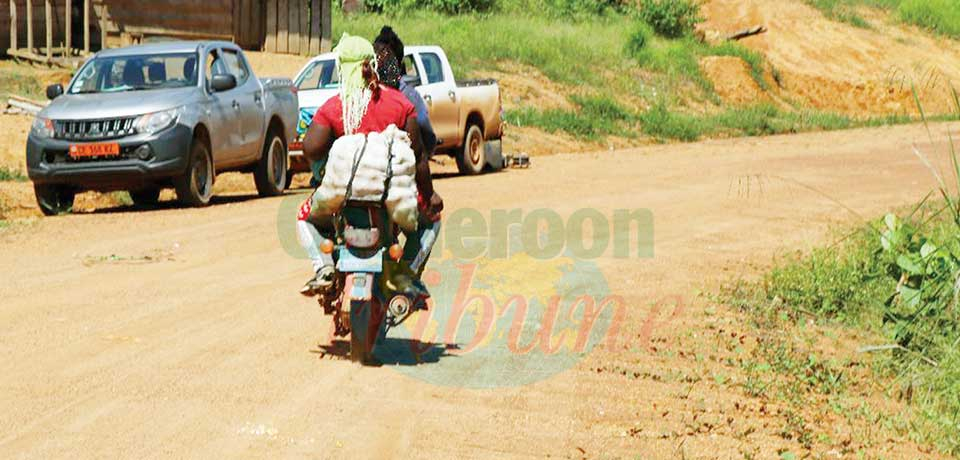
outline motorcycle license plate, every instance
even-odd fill
[[[339,254],[337,265],[337,270],[342,272],[378,273],[382,272],[383,250],[382,248],[369,258],[362,258],[352,253],[349,249],[341,248]]]
[[[355,274],[347,278],[347,291],[350,295],[350,299],[359,301],[363,301],[372,299],[373,285],[373,274]]]

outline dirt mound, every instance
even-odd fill
[[[768,27],[767,33],[743,39],[741,43],[764,54],[780,75],[785,94],[802,105],[856,115],[916,114],[911,87],[916,86],[926,110],[931,113],[946,113],[954,110],[950,88],[960,82],[960,49],[955,41],[932,36],[916,29],[891,23],[884,15],[866,14],[871,28],[860,28],[828,19],[819,11],[800,1],[792,0],[711,0],[704,5],[705,29],[727,34],[757,24]]]
[[[726,103],[737,105],[747,105],[769,100],[768,96],[752,77],[749,65],[738,57],[728,56],[710,56],[702,59],[700,65],[703,72],[712,83],[718,96]]]

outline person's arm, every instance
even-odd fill
[[[308,129],[303,142],[303,154],[312,161],[325,161],[333,144],[334,134],[330,126],[315,122],[314,121]]]
[[[429,159],[436,147],[437,143],[437,139],[429,117],[429,111],[422,96],[411,86],[403,85],[403,92],[409,101],[413,104],[416,111],[416,116],[417,122],[420,128],[421,140],[424,147],[424,153]]]
[[[425,211],[429,219],[435,220],[443,208],[443,202],[441,197],[435,192],[432,181],[432,177],[429,165],[429,156],[425,150],[421,137],[421,132],[416,117],[412,116],[408,118],[405,129],[411,139],[411,146],[414,152],[416,159],[416,164],[415,179],[419,193],[429,200],[429,206]]]

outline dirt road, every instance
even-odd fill
[[[579,208],[652,210],[655,221],[655,258],[598,260],[613,293],[623,296],[629,309],[621,346],[594,350],[571,369],[532,385],[484,389],[429,384],[392,365],[364,369],[326,353],[328,322],[313,302],[295,293],[307,274],[306,264],[287,255],[277,238],[279,199],[252,199],[253,194],[227,197],[208,209],[115,210],[41,220],[0,231],[0,356],[0,458],[494,458],[740,458],[751,449],[762,458],[778,457],[778,449],[796,449],[796,442],[779,437],[777,419],[736,387],[710,377],[717,368],[735,377],[735,371],[712,359],[711,335],[718,327],[737,328],[737,315],[710,307],[696,294],[729,277],[752,274],[778,252],[806,248],[827,238],[831,225],[857,219],[850,211],[869,217],[922,198],[933,184],[930,174],[910,152],[911,144],[934,152],[922,127],[904,127],[717,141],[587,155],[540,157],[532,169],[473,178],[449,177],[437,183],[450,208],[553,209],[565,216]],[[892,438],[872,441],[870,451],[889,458],[920,457],[916,447]],[[651,303],[668,296],[683,296],[685,308],[652,314]],[[698,416],[717,428],[681,435]],[[462,358],[451,356],[420,365],[442,368]],[[650,343],[633,344],[646,325],[652,332]],[[824,417],[823,430],[843,430],[843,424]],[[944,139],[945,124],[933,127],[937,141]]]

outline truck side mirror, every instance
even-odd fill
[[[232,74],[217,74],[212,77],[211,82],[211,88],[216,92],[221,92],[229,90],[234,88],[238,85],[236,79]]]
[[[415,75],[406,75],[402,77],[402,81],[408,85],[408,86],[415,87],[419,86],[421,83],[419,76]]]
[[[64,93],[64,87],[60,84],[49,85],[46,89],[46,95],[48,99],[52,100],[58,97]]]

